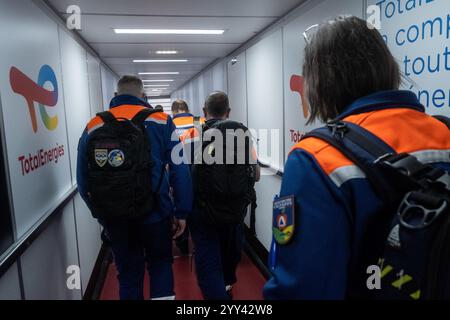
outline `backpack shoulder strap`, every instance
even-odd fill
[[[440,121],[446,125],[449,129],[450,131],[450,118],[449,118],[445,116],[439,115],[434,115],[436,116],[432,116],[436,119]]]
[[[131,120],[134,123],[138,125],[140,125],[151,115],[159,112],[163,112],[161,110],[157,109],[144,108],[135,115]]]
[[[105,124],[108,123],[116,122],[117,120],[113,114],[109,111],[105,111],[103,112],[97,113],[97,116],[101,118]]]
[[[385,182],[373,168],[372,164],[382,157],[396,153],[390,146],[369,131],[355,124],[347,122],[330,123],[326,126],[315,130],[305,135],[302,139],[313,137],[325,141],[342,153],[363,171],[376,194],[383,200],[389,201],[389,196],[386,191]]]

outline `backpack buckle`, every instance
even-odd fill
[[[341,139],[343,139],[346,132],[347,133],[348,132],[348,128],[346,124],[344,122],[340,121],[329,121],[326,125],[331,131],[333,136],[337,136],[336,135],[340,136]]]
[[[412,177],[425,170],[429,168],[429,167],[420,162],[417,158],[409,154],[404,153],[400,154],[388,154],[383,156],[375,161],[375,163],[380,163],[386,166],[396,170],[400,172],[404,175],[408,177]]]
[[[374,163],[377,164],[381,164],[397,171],[409,178],[417,184],[422,186],[426,186],[430,184],[439,184],[445,188],[450,189],[450,175],[445,171],[441,169],[432,167],[421,162],[415,157],[409,154],[401,153],[403,154],[388,154],[377,159]]]
[[[436,179],[436,182],[441,184],[446,188],[450,190],[450,173],[449,175],[446,171],[440,178]]]
[[[447,201],[418,192],[410,192],[405,196],[398,209],[398,214],[401,225],[408,229],[417,230],[426,228],[435,222],[448,207]]]

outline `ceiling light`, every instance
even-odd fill
[[[188,62],[188,60],[186,59],[182,59],[164,60],[159,60],[161,59],[156,60],[152,59],[148,60],[149,59],[145,59],[139,60],[141,59],[136,59],[132,61],[135,63],[161,63],[178,62]]]
[[[226,30],[213,30],[191,29],[114,29],[115,34],[164,34],[187,35],[222,35]]]
[[[143,72],[139,73],[139,75],[178,75],[181,73],[179,72]]]
[[[163,55],[174,55],[179,53],[179,51],[175,50],[159,50],[154,52],[156,53],[154,54]]]
[[[151,87],[170,87],[170,85],[168,84],[162,84],[160,85],[144,85],[144,88]]]
[[[172,82],[175,80],[141,80],[144,82]]]

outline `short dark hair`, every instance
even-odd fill
[[[402,80],[399,67],[381,35],[375,28],[370,28],[367,22],[359,18],[353,16],[349,17],[339,17],[327,23],[321,24],[305,49],[305,56],[303,68],[303,76],[305,77],[306,93],[310,106],[311,112],[308,123],[312,123],[317,119],[328,121],[337,117],[351,103],[360,98],[378,91],[398,89]]]
[[[189,108],[187,103],[186,102],[186,101],[179,99],[177,99],[177,100],[173,102],[172,107],[171,106],[172,113],[189,112]]]
[[[210,116],[215,117],[222,117],[226,115],[230,109],[228,95],[223,92],[217,91],[219,92],[214,92],[210,94],[206,100],[205,104],[205,108]]]
[[[119,95],[123,95],[125,94],[135,96],[140,98],[144,92],[144,90],[143,83],[141,79],[135,76],[131,75],[124,75],[119,81],[117,87],[117,94]]]

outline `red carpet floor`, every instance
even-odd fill
[[[233,296],[235,300],[262,300],[262,290],[265,280],[257,268],[244,253],[237,272],[238,282],[233,289]],[[189,256],[175,257],[173,268],[174,269],[176,300],[203,300],[202,295],[196,280],[194,263],[191,270],[191,260]],[[100,298],[100,300],[119,300],[119,291],[117,279],[117,272],[114,264],[110,264],[108,272]],[[144,295],[146,299],[149,299],[149,278],[147,272],[145,278]]]

